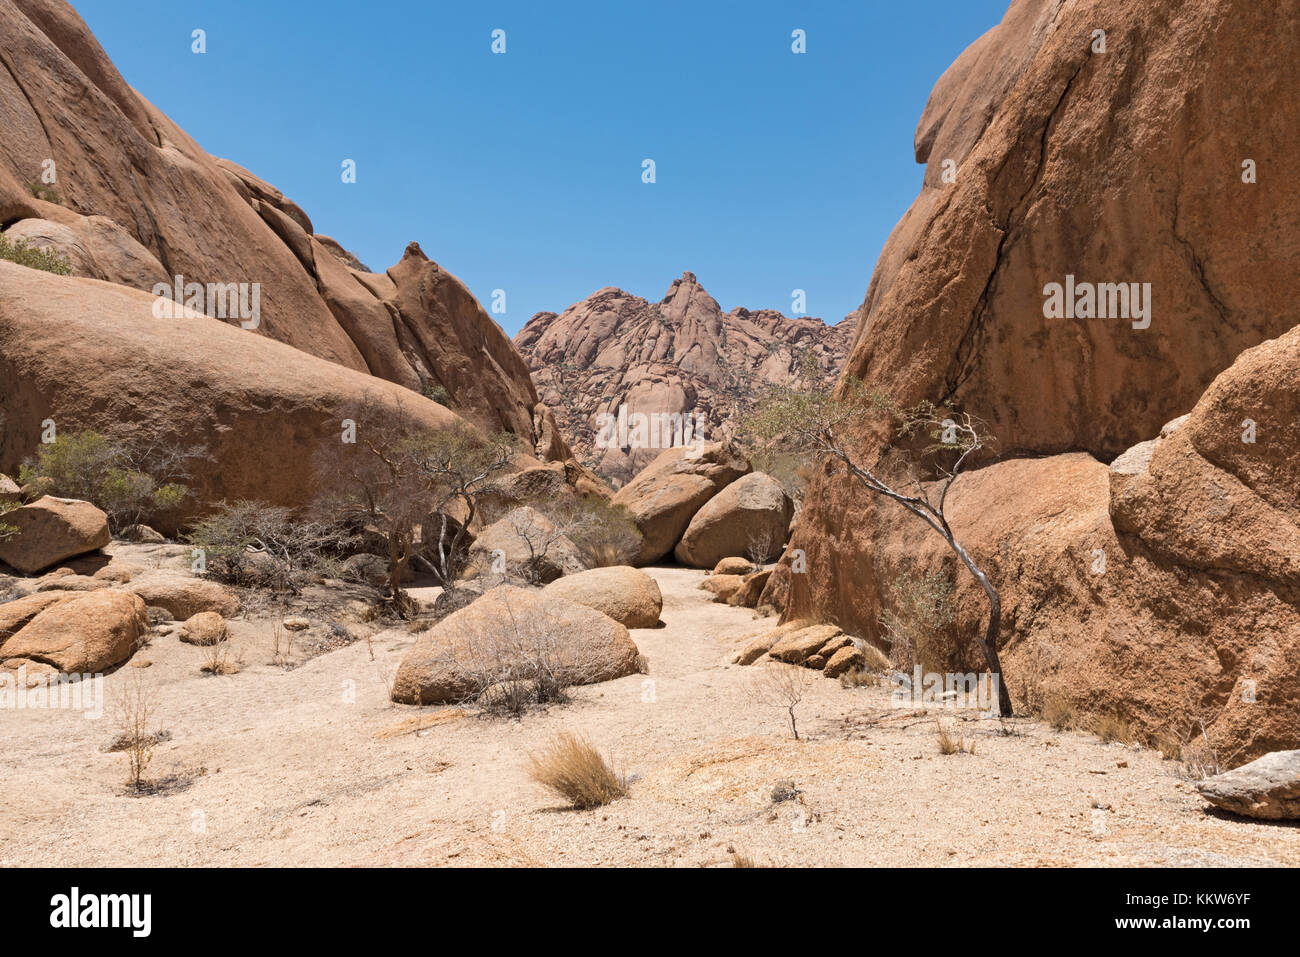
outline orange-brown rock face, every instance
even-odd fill
[[[418,391],[430,385],[446,388],[453,408],[486,427],[512,431],[548,458],[562,460],[569,454],[562,440],[539,429],[545,422],[529,374],[504,333],[458,280],[428,260],[414,243],[388,275],[369,273],[331,238],[314,235],[310,217],[280,191],[234,163],[209,156],[191,138],[126,84],[75,11],[61,0],[0,0],[0,229],[68,256],[75,274],[151,291],[156,283],[258,284],[258,323],[247,334],[271,338],[354,371],[366,372]],[[221,307],[207,300],[199,311],[217,316]],[[234,325],[248,317],[222,316]],[[56,182],[42,179],[51,168]]]
[[[949,401],[989,422],[1003,460],[960,479],[949,502],[955,525],[1003,591],[1004,665],[1020,701],[1051,691],[1089,712],[1119,714],[1147,733],[1188,734],[1203,719],[1215,743],[1235,764],[1269,749],[1297,746],[1295,528],[1297,369],[1291,336],[1245,351],[1296,326],[1300,276],[1300,194],[1289,186],[1300,172],[1293,104],[1300,98],[1300,64],[1286,52],[1300,44],[1300,22],[1282,7],[1235,0],[1056,3],[1049,0],[1015,0],[1002,23],[963,54],[938,83],[916,134],[917,159],[928,163],[923,193],[896,228],[875,270],[846,372],[906,404]],[[895,577],[951,564],[942,542],[890,503],[878,503],[829,465],[813,481],[791,548],[805,550],[808,575],[781,571],[772,578],[790,591],[786,617],[811,613],[879,639],[878,617]],[[1083,284],[1150,283],[1142,310],[1088,308]],[[962,629],[975,636],[985,607],[977,588],[960,572]],[[888,437],[863,433],[854,449],[868,465],[880,462]],[[1052,309],[1050,284],[1075,285],[1073,308]],[[1196,407],[1191,416],[1156,443],[1161,427]],[[1257,422],[1257,442],[1242,442],[1246,418]],[[1105,574],[1092,572],[1098,549],[1106,552]]]
[[[1291,327],[1300,286],[1300,193],[1287,187],[1300,173],[1300,139],[1290,106],[1300,94],[1300,64],[1285,52],[1300,42],[1300,20],[1281,7],[1238,0],[1127,2],[1015,0],[1002,25],[976,43],[939,81],[917,131],[917,156],[927,164],[923,193],[894,232],[872,280],[858,337],[846,371],[905,402],[950,398],[990,422],[1004,454],[1082,449],[1108,460],[1191,407],[1213,378],[1244,349]],[[1073,276],[1076,284],[1150,283],[1149,316],[1047,318],[1044,288]],[[1245,161],[1253,161],[1257,182],[1243,182]],[[1097,30],[1105,30],[1105,52],[1095,52]],[[1261,55],[1261,37],[1278,57]]]
[[[609,286],[560,313],[538,313],[513,340],[529,364],[544,404],[556,411],[560,426],[581,460],[620,485],[648,465],[667,444],[661,440],[653,447],[640,446],[629,427],[626,445],[600,440],[602,415],[617,419],[621,405],[629,417],[638,414],[696,416],[707,442],[731,436],[738,411],[767,384],[792,382],[800,353],[810,349],[828,378],[837,373],[853,334],[853,317],[831,328],[816,318],[788,318],[773,310],[750,311],[740,307],[726,314],[690,272],[673,282],[663,300],[654,304]]]
[[[456,424],[455,413],[411,391],[198,314],[163,319],[154,316],[152,295],[95,280],[56,276],[0,260],[0,418],[0,468],[10,470],[37,450],[44,420],[51,419],[62,433],[87,428],[140,440],[158,438],[183,447],[206,445],[211,460],[195,465],[189,483],[196,493],[186,512],[220,500],[254,499],[291,507],[308,504],[319,496],[321,451],[341,438],[342,421],[367,399],[403,413],[430,431]],[[160,521],[159,528],[172,532],[183,513]]]

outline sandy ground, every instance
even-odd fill
[[[744,639],[775,623],[742,609],[713,604],[696,587],[704,573],[666,567],[652,570],[664,593],[663,627],[631,633],[649,662],[649,673],[577,690],[573,702],[516,720],[484,718],[456,709],[419,709],[388,702],[387,684],[414,636],[393,628],[288,669],[273,664],[266,622],[231,622],[243,668],[220,678],[200,673],[204,652],[169,636],[156,638],[138,657],[152,666],[121,669],[105,679],[107,708],[100,721],[67,711],[0,711],[0,865],[279,865],[730,866],[735,851],[762,865],[1299,865],[1300,827],[1235,820],[1212,810],[1160,755],[1022,720],[1006,735],[999,723],[964,714],[892,710],[883,687],[847,688],[817,676],[797,712],[802,740],[793,740],[784,710],[754,692],[756,670],[726,663]],[[526,775],[526,756],[561,729],[587,734],[633,779],[629,797],[595,811],[570,811]],[[164,785],[145,797],[127,790],[125,756],[103,750],[117,732],[112,702],[137,675],[152,690],[159,727],[169,732],[148,773]],[[975,742],[975,754],[941,755],[934,730],[940,719]],[[798,796],[774,803],[773,787],[792,780]]]

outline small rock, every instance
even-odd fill
[[[201,612],[187,619],[180,628],[178,636],[181,641],[191,644],[209,646],[214,645],[227,638],[228,633],[225,619],[217,612]]]
[[[294,616],[283,619],[283,626],[286,630],[293,631],[302,631],[307,630],[310,626],[310,621],[304,617]]]
[[[795,799],[802,792],[795,785],[793,780],[786,779],[777,782],[771,793],[771,799],[773,803],[779,803]]]

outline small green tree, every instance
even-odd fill
[[[4,500],[0,500],[0,542],[5,541],[15,536],[18,532],[17,526],[2,520],[2,516],[21,506],[18,502]]]
[[[155,514],[177,507],[190,492],[184,483],[190,476],[188,466],[191,461],[204,455],[202,447],[181,449],[158,440],[135,444],[113,439],[90,429],[68,434],[59,434],[54,441],[40,446],[35,458],[20,467],[20,482],[31,487],[37,493],[90,501],[106,512],[111,528],[116,532],[128,526],[145,522]]]
[[[985,591],[991,611],[981,646],[990,672],[998,678],[1000,713],[1009,717],[1013,711],[998,655],[1001,604],[998,589],[953,532],[945,511],[948,494],[960,470],[991,443],[990,437],[976,418],[928,403],[903,411],[885,395],[869,390],[861,381],[848,377],[837,391],[818,384],[819,380],[809,368],[797,386],[774,389],[745,422],[752,437],[770,447],[783,448],[817,458],[829,458],[842,463],[853,480],[870,493],[895,502],[939,535]],[[889,425],[900,444],[915,448],[906,487],[864,463],[853,451],[852,433],[875,422]],[[928,486],[922,479],[923,473],[936,476]]]
[[[927,670],[933,670],[943,655],[939,638],[956,620],[956,602],[953,586],[949,576],[943,569],[921,575],[903,574],[890,584],[891,607],[883,611],[879,620],[890,641],[891,662],[895,668],[909,674],[917,663]]]

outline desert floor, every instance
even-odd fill
[[[761,865],[1300,865],[1300,827],[1240,821],[1212,810],[1160,755],[1019,719],[1011,731],[973,714],[893,710],[885,687],[848,688],[817,675],[797,712],[802,740],[793,740],[784,710],[754,692],[758,670],[726,663],[746,639],[775,623],[748,610],[714,604],[696,587],[705,573],[675,568],[655,568],[665,599],[662,627],[631,632],[649,662],[649,673],[576,690],[573,702],[515,720],[483,717],[457,708],[421,709],[389,703],[387,684],[414,636],[398,627],[311,658],[293,669],[273,664],[269,622],[257,619],[231,622],[239,673],[214,677],[199,671],[206,652],[165,635],[137,654],[137,663],[105,678],[105,715],[97,721],[67,710],[0,711],[0,865],[278,865],[731,866],[734,851]],[[527,755],[562,729],[586,734],[632,779],[629,797],[595,811],[570,811],[526,775]],[[160,786],[143,797],[125,787],[126,757],[104,750],[117,733],[114,700],[137,678],[152,690],[157,726],[167,733],[147,772]],[[961,727],[976,753],[940,754],[937,721]],[[773,788],[792,780],[798,796],[774,803]]]

